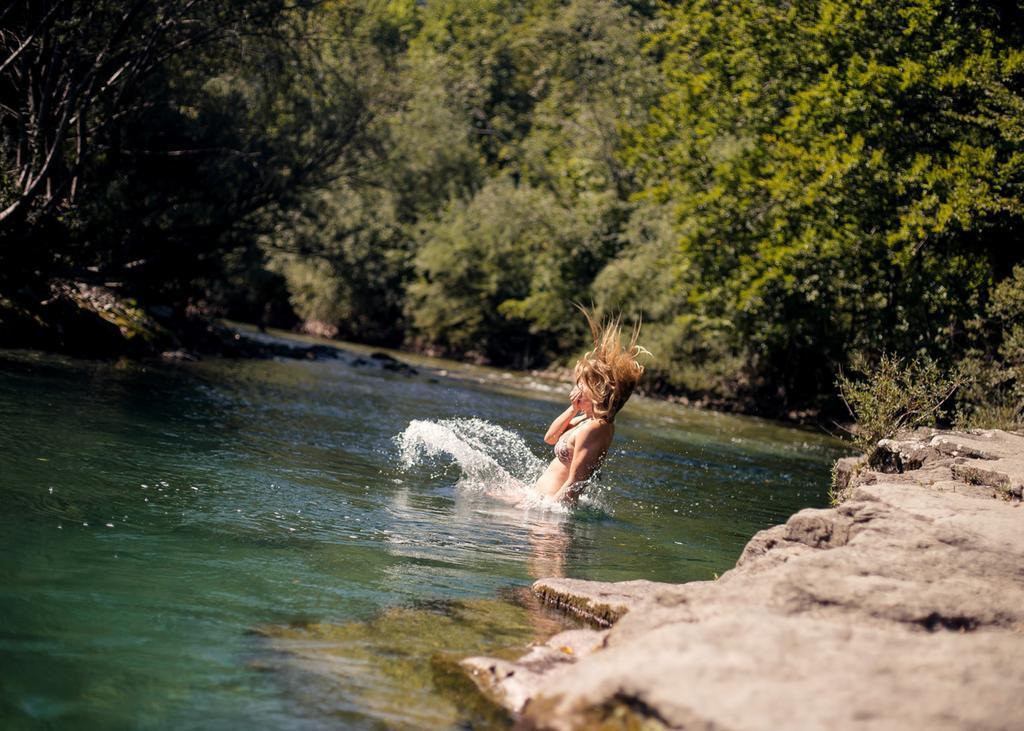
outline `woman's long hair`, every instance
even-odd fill
[[[594,405],[594,416],[611,422],[634,390],[645,369],[637,360],[642,355],[650,355],[649,351],[637,343],[641,325],[639,321],[632,327],[627,346],[622,343],[621,320],[618,314],[599,323],[587,308],[576,304],[586,319],[591,332],[594,347],[577,362],[574,373],[576,382],[586,388]]]

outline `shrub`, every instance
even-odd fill
[[[946,374],[932,358],[921,356],[909,361],[892,355],[884,354],[876,364],[870,364],[863,355],[855,355],[851,361],[852,370],[861,374],[862,378],[854,379],[840,371],[837,381],[841,396],[856,424],[853,434],[854,443],[866,453],[872,454],[879,440],[896,436],[899,432],[921,426],[936,424],[946,416],[945,410],[951,397],[964,382],[965,377],[961,368]]]

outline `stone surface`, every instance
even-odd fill
[[[521,711],[529,699],[539,693],[556,677],[572,669],[576,661],[603,647],[606,631],[586,630],[568,630],[556,635],[543,645],[538,645],[514,663],[494,658],[473,657],[463,660],[461,664],[488,698],[517,713]]]
[[[516,713],[520,728],[553,729],[626,728],[745,729],[1019,729],[1024,728],[1024,550],[1024,510],[1018,498],[1024,481],[1024,437],[999,431],[958,434],[920,430],[907,438],[882,445],[903,472],[881,473],[849,462],[843,487],[847,497],[836,509],[799,511],[784,524],[761,532],[750,541],[735,568],[716,581],[671,585],[640,581],[606,584],[563,579],[541,580],[533,588],[546,602],[612,628],[561,634],[514,662],[475,657],[463,663],[484,693]]]
[[[676,585],[639,580],[611,583],[559,578],[538,580],[533,586],[533,592],[546,602],[562,610],[600,626],[609,626],[650,595],[671,594],[677,590]]]

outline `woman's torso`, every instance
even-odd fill
[[[554,445],[555,458],[550,463],[544,473],[535,485],[535,489],[543,495],[552,495],[556,493],[568,478],[576,443],[584,425],[597,420],[586,418],[563,432]],[[604,446],[597,458],[599,464],[611,443],[613,434],[613,425],[605,421],[601,426],[607,427],[607,433],[604,440]],[[581,479],[587,479],[596,469],[598,465],[585,465],[586,475]]]
[[[575,448],[575,440],[572,438],[583,425],[593,420],[589,418],[585,418],[563,432],[554,445],[554,453],[556,457],[560,462],[568,467],[572,460],[572,456]]]

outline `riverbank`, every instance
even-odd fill
[[[355,344],[301,332],[260,328],[254,325],[220,320],[202,307],[173,308],[165,305],[146,305],[121,291],[117,284],[80,278],[56,278],[6,294],[0,291],[0,348],[39,350],[98,360],[125,358],[191,361],[206,358],[265,358],[280,357],[304,359],[339,358],[355,360],[355,349],[383,350],[370,344]],[[826,415],[815,409],[793,410],[748,398],[722,399],[706,395],[693,397],[660,389],[646,389],[641,381],[640,392],[655,400],[717,412],[768,418],[785,423],[812,425],[833,432],[836,417],[841,420],[846,414],[830,414],[835,419],[825,424]],[[519,369],[497,363],[502,369],[515,371],[553,389],[568,390],[573,378],[571,367],[554,365],[541,369]],[[438,357],[444,354],[421,343],[412,342],[397,351],[411,357]],[[464,355],[455,360],[465,366],[484,365],[479,359]]]
[[[19,299],[0,296],[0,348],[39,350],[98,360],[126,358],[139,360],[194,361],[206,358],[249,359],[290,358],[306,360],[341,359],[354,366],[373,365],[410,375],[416,370],[385,353],[371,349],[364,355],[345,348],[343,343],[304,342],[298,337],[287,337],[283,331],[271,336],[259,327],[224,322],[199,312],[179,311],[163,306],[146,307],[106,285],[71,279],[52,279],[42,289],[22,292]]]
[[[610,583],[542,578],[532,588],[547,603],[589,620],[594,628],[561,633],[513,662],[479,656],[461,663],[485,695],[517,715],[519,729],[662,728],[711,729],[848,728],[1011,729],[1024,722],[1024,521],[1024,436],[995,430],[968,434],[923,430],[882,445],[890,457],[873,470],[862,460],[842,459],[836,469],[838,507],[804,510],[750,540],[734,568],[716,580],[675,585],[641,581]]]

